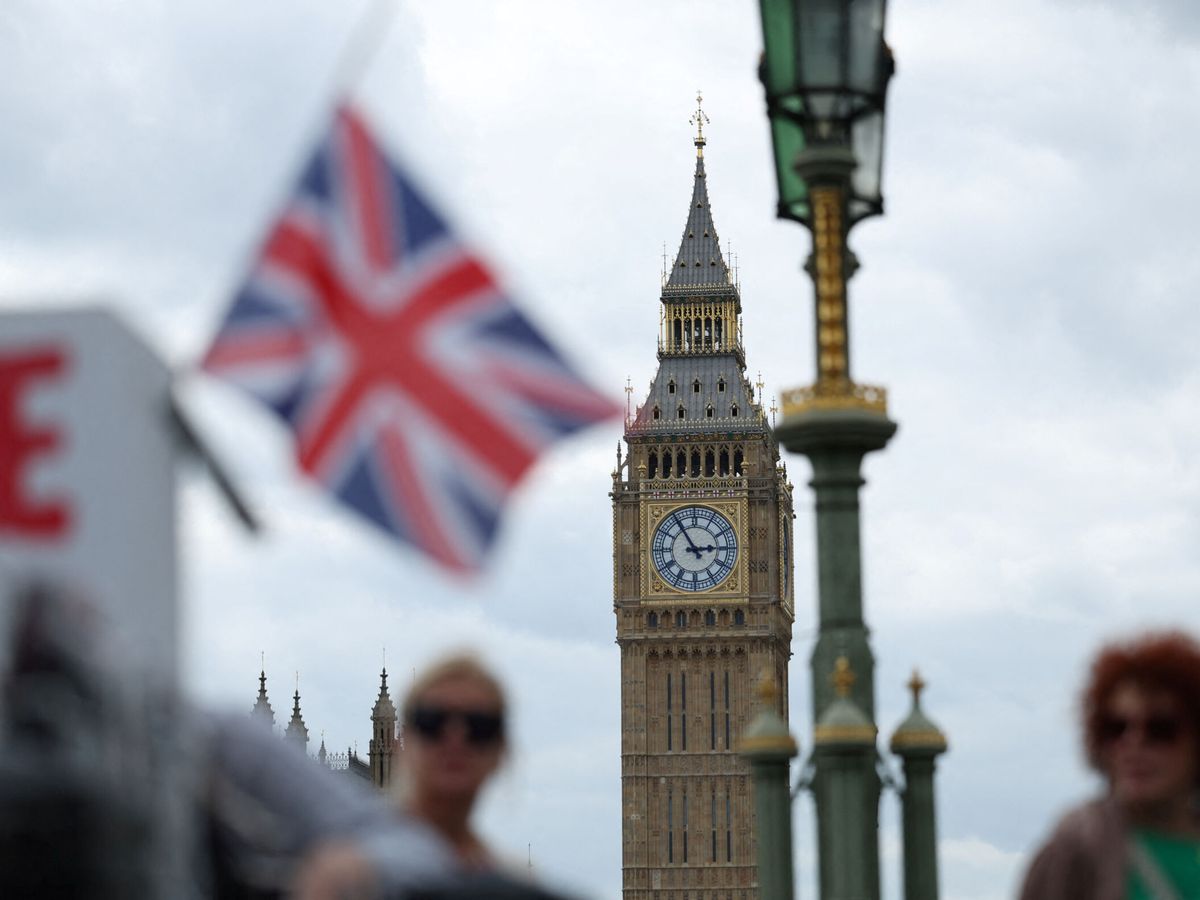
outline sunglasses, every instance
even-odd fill
[[[435,741],[443,738],[450,723],[456,721],[462,724],[468,744],[482,747],[496,743],[502,738],[504,729],[502,714],[491,712],[462,710],[433,706],[418,706],[408,714],[407,723],[416,733],[426,740]]]
[[[1178,717],[1167,715],[1152,715],[1143,719],[1132,719],[1120,716],[1108,716],[1100,721],[1100,737],[1105,742],[1115,742],[1131,732],[1139,731],[1146,744],[1163,746],[1174,744],[1184,731],[1184,724]]]

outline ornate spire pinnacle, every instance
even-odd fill
[[[702,94],[698,89],[696,97],[697,106],[696,110],[689,119],[689,123],[696,126],[697,131],[694,143],[697,149],[697,154],[698,158],[702,158],[703,154],[703,148],[706,144],[706,140],[703,133],[703,126],[710,122],[709,118],[704,112],[702,108]]]
[[[267,695],[265,668],[265,653],[262,658],[264,667],[260,671],[258,696],[250,714],[261,719],[270,727],[274,727],[275,716]]]
[[[387,684],[387,671],[385,666],[381,672],[381,680],[379,694],[372,712],[372,719],[378,721],[389,721],[394,722],[397,716],[396,708],[390,697]]]
[[[733,294],[734,288],[730,279],[730,272],[721,251],[719,238],[709,208],[703,150],[707,142],[702,128],[710,120],[700,107],[701,95],[697,94],[697,112],[688,120],[697,126],[697,132],[694,141],[697,153],[693,192],[680,249],[668,275],[664,289],[664,297],[677,291],[695,292],[697,287],[709,287],[715,292]]]
[[[285,738],[293,741],[299,745],[302,750],[306,749],[309,738],[308,730],[303,721],[300,706],[300,696],[298,688],[298,671],[296,677],[296,686],[292,716],[285,730]]]

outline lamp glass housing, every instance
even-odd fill
[[[850,223],[882,211],[881,177],[884,113],[887,85],[894,68],[891,53],[882,39],[887,0],[760,0],[765,45],[760,75],[766,89],[779,196],[778,215],[811,225],[807,183],[795,172],[796,157],[807,148],[820,145],[847,147],[857,161],[851,177],[848,211]]]

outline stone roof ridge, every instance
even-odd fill
[[[680,247],[664,286],[664,293],[675,293],[678,289],[719,288],[729,291],[735,290],[730,275],[730,270],[721,252],[719,236],[712,216],[708,194],[702,144],[698,144],[693,190]]]

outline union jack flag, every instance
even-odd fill
[[[203,360],[203,369],[232,381],[271,408],[293,429],[300,468],[369,520],[454,570],[477,570],[495,536],[503,501],[544,448],[556,439],[618,412],[615,404],[589,387],[510,300],[482,262],[450,229],[406,175],[381,151],[358,112],[343,104],[311,158]]]

